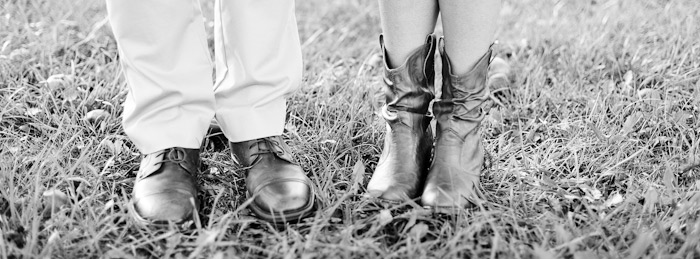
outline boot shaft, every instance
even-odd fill
[[[415,49],[401,65],[395,68],[389,68],[388,56],[383,41],[383,35],[380,35],[380,43],[384,58],[384,81],[385,83],[384,92],[387,109],[391,111],[406,111],[421,114],[426,114],[430,103],[434,97],[433,91],[434,83],[434,58],[436,46],[436,37],[432,34],[427,36],[425,44]]]
[[[437,119],[437,138],[435,143],[433,160],[426,181],[425,188],[421,197],[421,204],[435,209],[449,211],[454,208],[468,207],[479,203],[481,195],[479,180],[485,155],[481,137],[478,132],[478,128],[485,114],[482,106],[489,96],[487,85],[487,79],[488,69],[492,52],[490,48],[476,63],[470,71],[462,75],[456,75],[452,73],[450,58],[441,46],[443,82],[441,99],[436,101],[433,105],[433,112]]]
[[[490,63],[492,52],[491,48],[477,61],[469,72],[461,75],[453,75],[451,67],[451,62],[448,54],[445,52],[444,47],[440,47],[442,62],[442,91],[441,98],[433,105],[433,111],[438,120],[452,118],[458,120],[480,122],[483,118],[484,114],[482,106],[489,97],[489,91],[487,85],[488,70]]]

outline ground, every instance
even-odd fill
[[[378,37],[380,32],[377,4],[370,0],[297,0],[297,14],[305,62],[304,82],[300,90],[290,97],[285,136],[318,189],[321,209],[316,216],[301,224],[277,229],[248,215],[242,173],[229,156],[228,149],[212,139],[204,144],[204,166],[200,179],[205,207],[201,223],[188,232],[164,229],[150,231],[135,226],[128,216],[127,205],[140,155],[124,134],[119,121],[126,89],[119,65],[115,42],[105,17],[104,2],[91,0],[11,0],[0,2],[0,254],[1,258],[40,257],[77,258],[89,257],[290,258],[402,258],[427,257],[516,258],[700,258],[700,151],[699,147],[700,65],[700,2],[694,0],[506,1],[502,9],[496,54],[512,66],[505,85],[510,90],[498,92],[481,129],[490,159],[481,178],[488,202],[481,207],[452,216],[434,214],[423,209],[371,208],[361,196],[379,157],[385,122],[377,115],[380,75]],[[204,0],[205,11],[211,11],[212,0]]]

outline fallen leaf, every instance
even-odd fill
[[[409,231],[410,236],[414,237],[416,240],[420,240],[422,238],[428,233],[429,229],[429,228],[426,224],[422,223],[418,223],[411,228],[410,233]]]
[[[45,210],[45,216],[51,215],[59,211],[63,207],[70,207],[70,202],[68,196],[60,190],[52,189],[44,192],[42,196],[43,196],[43,203]]]
[[[1,48],[0,49],[0,53],[4,53],[8,48],[11,43],[11,40],[6,40],[3,44]]]
[[[640,89],[637,94],[640,99],[661,99],[661,95],[660,95],[659,91],[656,90],[652,88],[643,88],[645,89]]]
[[[603,141],[607,141],[607,136],[604,135],[598,128],[594,123],[589,121],[587,124],[595,134],[598,138],[599,140]]]
[[[492,93],[504,93],[510,91],[510,83],[508,77],[510,73],[511,69],[509,64],[504,60],[499,57],[495,57],[492,61],[489,68],[488,75],[488,86]]]
[[[655,107],[660,105],[661,103],[661,94],[657,90],[650,88],[646,88],[638,91],[638,96],[640,100],[647,104]]]
[[[114,154],[115,156],[121,154],[124,149],[125,149],[124,142],[122,139],[118,139],[114,141]]]
[[[596,200],[598,200],[602,198],[602,194],[601,191],[595,188],[591,187],[587,185],[580,185],[579,187],[585,194],[584,198],[592,202]]]
[[[407,229],[412,229],[412,227],[416,224],[419,212],[415,211],[413,213],[412,212],[408,221],[404,227],[404,230],[402,234],[405,234]]]
[[[19,127],[19,130],[26,133],[31,133],[32,129],[29,125],[25,124]]]
[[[572,235],[565,229],[564,225],[560,224],[557,224],[554,229],[555,231],[558,243],[565,243],[571,240],[572,239]]]
[[[552,251],[545,249],[545,248],[538,245],[534,245],[533,248],[533,254],[534,254],[536,258],[543,259],[553,259],[557,258],[556,253]]]
[[[353,186],[350,187],[354,190],[353,191],[358,188],[364,178],[365,168],[365,166],[361,159],[358,159],[358,160],[353,167],[353,179],[354,177]]]
[[[619,193],[615,193],[609,197],[608,198],[605,203],[606,208],[607,207],[611,207],[621,203],[624,201],[624,197],[620,194]]]
[[[196,241],[194,242],[198,245],[197,246],[201,247],[215,243],[220,233],[220,230],[201,230],[199,234]]]
[[[77,87],[66,86],[61,92],[62,102],[64,103],[68,103],[77,100],[80,95],[80,92]]]
[[[48,244],[54,244],[58,242],[60,242],[61,237],[58,231],[53,231],[55,232],[52,232],[47,241]]]
[[[337,144],[337,141],[335,140],[330,139],[326,139],[321,141],[320,140],[319,144],[333,144],[333,145]]]
[[[625,122],[624,122],[622,130],[623,134],[627,134],[631,133],[634,129],[635,126],[642,117],[642,113],[636,112],[626,118]]]
[[[502,74],[506,75],[510,73],[511,69],[509,64],[503,59],[499,57],[494,57],[490,64],[489,69],[489,74]]]
[[[36,116],[37,114],[41,113],[42,110],[39,108],[28,108],[25,113],[25,115],[30,116]]]
[[[382,209],[377,216],[377,220],[380,226],[381,225],[382,226],[387,224],[391,222],[393,219],[393,217],[388,209]]]
[[[367,60],[366,65],[370,66],[371,67],[379,67],[383,65],[383,55],[382,55],[379,53],[375,53]]]
[[[109,151],[113,154],[114,154],[116,149],[114,143],[112,142],[107,138],[104,138],[99,144],[100,147],[104,147],[105,149]]]
[[[67,86],[73,82],[74,78],[73,76],[62,74],[57,74],[49,76],[44,82],[48,87],[52,89],[56,89]]]
[[[89,112],[85,115],[84,120],[91,123],[96,123],[106,119],[110,117],[110,113],[102,109],[96,109]]]
[[[114,200],[112,199],[110,199],[110,200],[106,202],[103,208],[101,213],[103,214],[107,212],[112,210],[115,204]]]
[[[12,60],[17,60],[21,59],[26,56],[30,55],[30,51],[24,48],[20,48],[12,51],[9,55],[9,59]]]
[[[574,259],[598,259],[599,257],[592,251],[587,250],[585,251],[578,251],[574,252],[573,257],[574,255]]]
[[[118,249],[114,248],[108,251],[102,256],[104,256],[103,258],[113,259],[120,258],[129,258],[134,257]]]
[[[649,188],[651,189],[648,189],[644,196],[644,204],[643,209],[645,213],[649,213],[655,210],[656,204],[658,203],[659,199],[659,195],[657,191],[653,188]]]
[[[495,107],[491,108],[489,112],[488,119],[492,124],[497,125],[502,125],[504,120],[503,119],[502,112],[501,114],[500,109],[499,109]]]
[[[673,170],[670,165],[667,165],[664,171],[663,178],[663,182],[667,189],[672,190],[676,188],[675,185],[676,177]]]
[[[679,124],[685,125],[689,125],[690,124],[688,120],[691,119],[692,119],[693,116],[689,113],[685,111],[679,111],[673,114],[673,122]]]
[[[632,83],[634,78],[634,72],[630,71],[627,71],[623,77],[623,82],[625,87],[628,88],[632,87]]]

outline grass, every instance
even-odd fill
[[[11,0],[0,3],[0,187],[0,257],[119,258],[139,257],[212,258],[247,257],[259,258],[372,257],[573,258],[700,258],[700,162],[698,121],[700,102],[700,3],[694,0],[507,1],[501,13],[497,53],[512,66],[511,90],[504,98],[504,105],[494,105],[481,128],[491,160],[482,178],[489,202],[479,209],[465,211],[454,217],[435,215],[421,209],[368,209],[361,196],[379,156],[385,123],[375,114],[381,72],[377,66],[379,22],[375,1],[306,0],[296,3],[305,63],[305,79],[301,90],[290,98],[286,135],[301,165],[309,172],[319,192],[322,211],[305,223],[278,229],[250,217],[245,207],[243,175],[224,149],[212,142],[206,143],[202,176],[203,224],[193,231],[179,232],[172,229],[149,231],[136,227],[125,212],[139,156],[120,128],[121,103],[125,97],[125,84],[120,72],[115,42],[105,21],[104,2],[83,0]],[[205,10],[211,10],[212,2],[205,0]]]

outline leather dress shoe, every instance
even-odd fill
[[[458,76],[452,74],[450,59],[441,47],[443,63],[443,82],[441,99],[434,103],[433,110],[437,120],[436,140],[433,159],[421,200],[422,205],[440,212],[448,212],[472,206],[481,201],[482,195],[480,181],[480,177],[485,155],[481,137],[478,131],[481,122],[485,115],[483,105],[490,95],[486,84],[489,64],[492,50],[487,51],[468,73]]]
[[[292,152],[279,135],[242,142],[230,143],[234,159],[247,169],[246,185],[248,198],[254,198],[249,209],[261,219],[277,224],[283,224],[287,222],[296,222],[313,214],[316,209],[315,195],[312,183],[300,166],[293,162]]]
[[[382,108],[381,116],[386,120],[386,133],[382,152],[376,168],[367,186],[367,195],[381,203],[399,203],[418,198],[422,190],[430,161],[433,141],[433,136],[429,126],[431,119],[427,114],[429,105],[433,98],[434,72],[435,35],[428,35],[426,43],[412,52],[402,65],[392,69],[388,66],[388,57],[380,35],[380,44],[384,53],[384,80],[385,84],[384,93],[386,103]]]
[[[132,208],[132,216],[139,223],[145,225],[167,225],[170,221],[178,224],[191,221],[199,206],[197,195],[198,189],[195,178],[200,164],[199,150],[174,147],[146,155],[142,159],[133,189]]]

